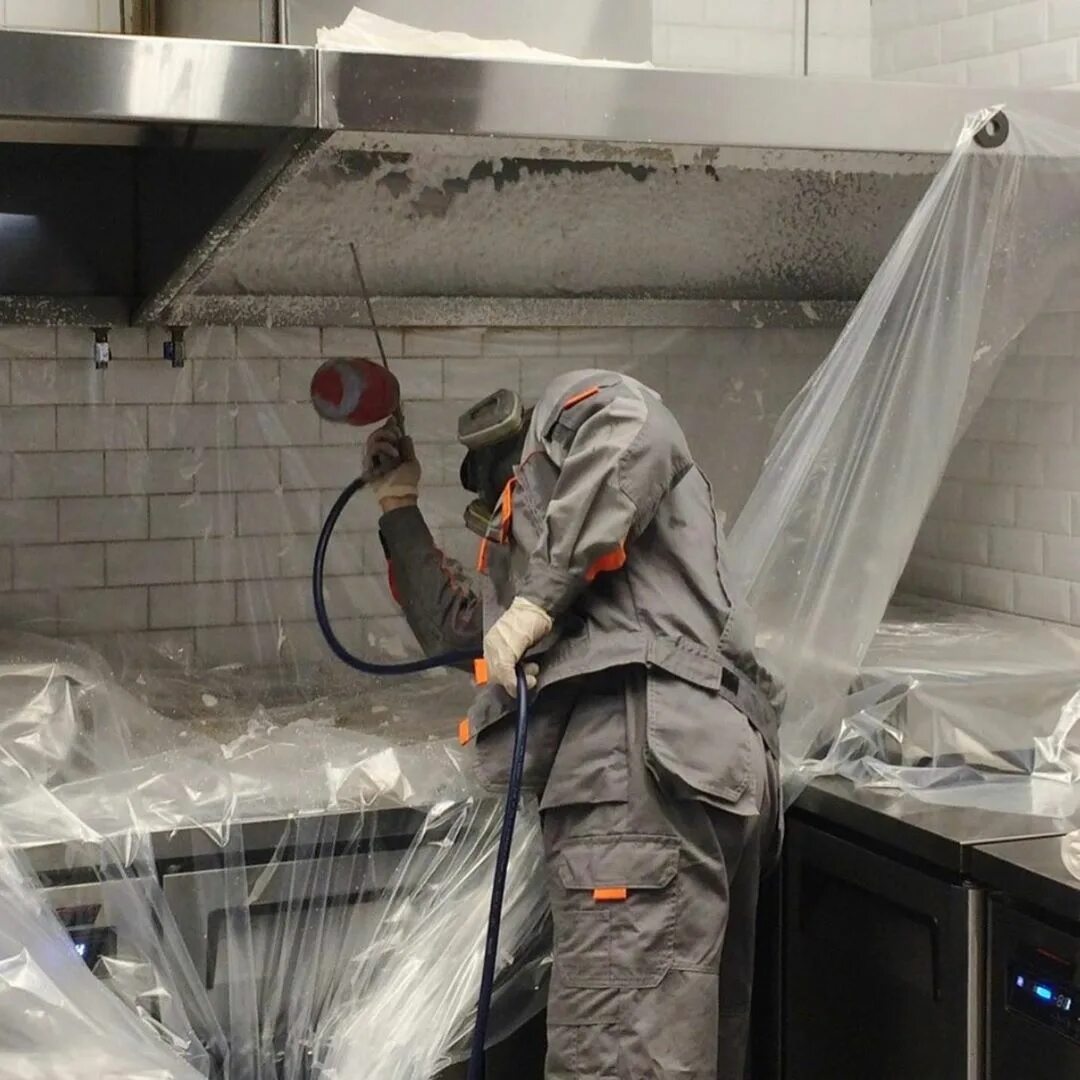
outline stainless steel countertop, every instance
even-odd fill
[[[1080,924],[1080,882],[1067,871],[1062,860],[1060,839],[1055,837],[1018,840],[977,846],[972,853],[972,871],[979,881],[995,890],[1076,924]]]
[[[800,797],[791,812],[808,819],[817,819],[856,835],[891,847],[953,873],[966,876],[972,872],[972,856],[977,846],[1021,839],[1060,836],[1064,829],[1053,819],[962,808],[933,806],[908,795],[899,796],[873,789],[857,789],[846,779],[831,777],[815,781]]]

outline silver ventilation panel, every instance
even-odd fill
[[[858,298],[952,145],[966,111],[996,103],[994,94],[949,87],[725,76],[640,69],[398,57],[190,40],[0,33],[0,135],[0,254],[0,317],[92,321],[89,314],[177,324],[204,322],[346,324],[366,321],[348,245],[356,243],[380,318],[392,322],[735,324],[832,321]],[[1080,118],[1080,97],[1052,92],[1008,99],[1067,121]],[[58,70],[80,73],[68,83],[34,76]]]

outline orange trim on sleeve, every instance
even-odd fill
[[[486,572],[488,568],[489,541],[487,537],[483,537],[480,542],[477,561],[477,570],[482,573]]]
[[[628,900],[628,889],[625,887],[609,887],[607,888],[597,888],[593,890],[593,899],[597,902],[616,902]]]
[[[597,384],[572,396],[562,404],[561,410],[565,410],[590,398],[599,393],[600,388]]]
[[[500,511],[501,515],[500,526],[500,542],[505,543],[510,535],[513,512],[513,493],[517,483],[517,478],[513,475],[505,484],[500,500]]]
[[[627,562],[625,543],[621,543],[616,549],[600,557],[590,566],[585,575],[586,583],[592,583],[600,573],[619,571]]]
[[[474,661],[474,681],[477,686],[486,686],[489,680],[489,676],[487,663],[485,659],[481,658]]]
[[[466,717],[461,720],[458,727],[458,738],[459,744],[463,746],[467,745],[471,737],[471,733],[469,719]]]

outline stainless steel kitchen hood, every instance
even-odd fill
[[[834,317],[859,296],[951,145],[966,111],[995,103],[995,94],[958,88],[711,75],[630,68],[417,58],[185,40],[0,33],[0,135],[0,251],[7,246],[5,219],[37,222],[44,246],[24,236],[22,258],[0,260],[1,317],[86,318],[90,307],[115,320],[120,309],[142,322],[360,323],[366,320],[348,248],[356,242],[380,317],[392,322],[758,322],[774,317],[812,321]],[[1063,92],[1010,95],[1007,104],[1080,121],[1080,99]],[[24,208],[28,184],[43,205],[39,215]],[[75,193],[76,221],[57,228]]]

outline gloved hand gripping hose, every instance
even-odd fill
[[[521,796],[529,714],[527,686],[523,667],[519,664],[516,671],[517,685],[517,712],[512,759],[501,830],[495,863],[480,988],[468,1070],[468,1080],[484,1080],[484,1056],[493,992],[504,896],[517,810]],[[314,607],[318,624],[327,643],[339,660],[358,671],[372,675],[409,675],[440,667],[466,663],[481,657],[482,651],[460,650],[422,659],[397,663],[382,663],[370,661],[351,653],[336,636],[327,613],[324,594],[324,572],[326,553],[336,524],[350,499],[366,485],[368,479],[363,476],[351,482],[333,504],[322,527],[315,550],[312,579]]]

